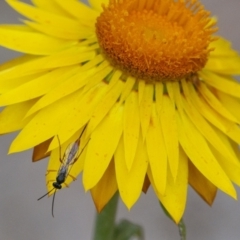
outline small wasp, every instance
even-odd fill
[[[50,193],[55,189],[55,191],[53,195],[52,206],[52,216],[54,217],[53,211],[54,207],[54,202],[56,191],[61,189],[63,184],[68,176],[70,176],[75,180],[77,179],[69,174],[72,166],[76,162],[87,145],[89,140],[79,153],[80,140],[85,130],[87,125],[86,125],[80,135],[78,139],[74,142],[69,144],[64,153],[64,155],[62,159],[61,156],[61,149],[60,140],[57,134],[57,138],[59,143],[59,159],[61,163],[60,167],[57,173],[56,180],[52,185],[53,187],[51,190],[38,199],[39,201]],[[49,170],[48,172],[52,171],[56,171],[54,170]]]

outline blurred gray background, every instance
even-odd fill
[[[31,151],[11,155],[7,155],[9,146],[16,133],[0,137],[0,240],[90,240],[92,236],[92,230],[94,222],[95,209],[89,193],[85,193],[80,182],[81,177],[71,185],[69,189],[65,189],[56,195],[55,204],[55,219],[51,215],[51,198],[46,198],[39,201],[36,200],[46,192],[44,175],[46,170],[47,159],[36,163],[31,163]],[[211,208],[201,200],[191,188],[189,188],[187,207],[184,218],[187,226],[187,240],[240,240],[240,203],[219,192],[214,204]],[[180,239],[177,228],[162,212],[151,188],[146,195],[142,195],[140,199],[130,212],[124,206],[120,201],[117,217],[119,219],[125,218],[139,224],[144,225],[146,240],[176,240]],[[214,15],[218,16],[219,22],[219,33],[226,38],[232,41],[234,48],[240,51],[240,0],[202,0],[206,6]],[[19,17],[14,11],[9,8],[4,0],[0,0],[0,23],[16,23]],[[0,61],[1,63],[17,55],[15,53],[0,47]],[[240,196],[239,188],[238,192]]]

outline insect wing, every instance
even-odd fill
[[[69,165],[74,163],[74,162],[76,159],[78,155],[79,147],[79,146],[75,141],[72,146],[68,156],[68,160],[67,160]]]
[[[77,156],[78,151],[79,147],[77,143],[76,145],[75,141],[74,143],[69,144],[66,150],[65,151],[64,155],[63,160],[64,165],[68,166],[73,164],[76,156]]]

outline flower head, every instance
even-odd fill
[[[51,154],[47,172],[47,188],[52,190],[52,183],[61,164],[59,160],[59,137],[62,151],[77,139],[86,126],[80,142],[80,148],[86,147],[72,167],[64,186],[68,185],[82,172],[84,189],[90,190],[97,209],[100,211],[117,191],[128,208],[132,207],[140,197],[142,191],[146,192],[151,183],[158,198],[176,222],[180,220],[185,210],[188,184],[190,184],[209,205],[213,203],[217,188],[236,199],[236,192],[232,183],[240,185],[240,169],[238,144],[240,143],[240,111],[240,86],[233,76],[240,74],[240,55],[232,49],[230,43],[222,38],[212,35],[217,31],[214,20],[198,0],[157,0],[153,1],[141,0],[89,0],[90,7],[77,0],[54,0],[50,1],[34,0],[34,5],[29,5],[17,0],[6,0],[12,7],[27,18],[21,25],[0,25],[0,45],[25,54],[0,66],[0,106],[7,106],[0,114],[0,134],[21,130],[9,149],[11,153],[34,148],[33,161],[39,160]]]
[[[98,17],[96,25],[96,31],[101,50],[106,57],[115,67],[119,67],[123,72],[127,72],[137,78],[143,79],[148,82],[155,81],[163,82],[164,79],[170,81],[178,80],[192,73],[195,73],[203,68],[207,61],[209,53],[212,49],[208,47],[209,43],[213,40],[212,33],[216,31],[210,23],[209,12],[203,9],[201,4],[197,1],[173,1],[171,0],[150,2],[149,6],[144,6],[144,1],[139,1],[110,1],[109,7],[105,7],[103,13]]]

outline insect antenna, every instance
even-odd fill
[[[52,217],[54,217],[54,202],[56,193],[56,189],[53,195],[52,204]]]
[[[46,196],[54,190],[56,188],[52,188],[51,190],[36,200],[38,200],[38,201],[45,197]]]

